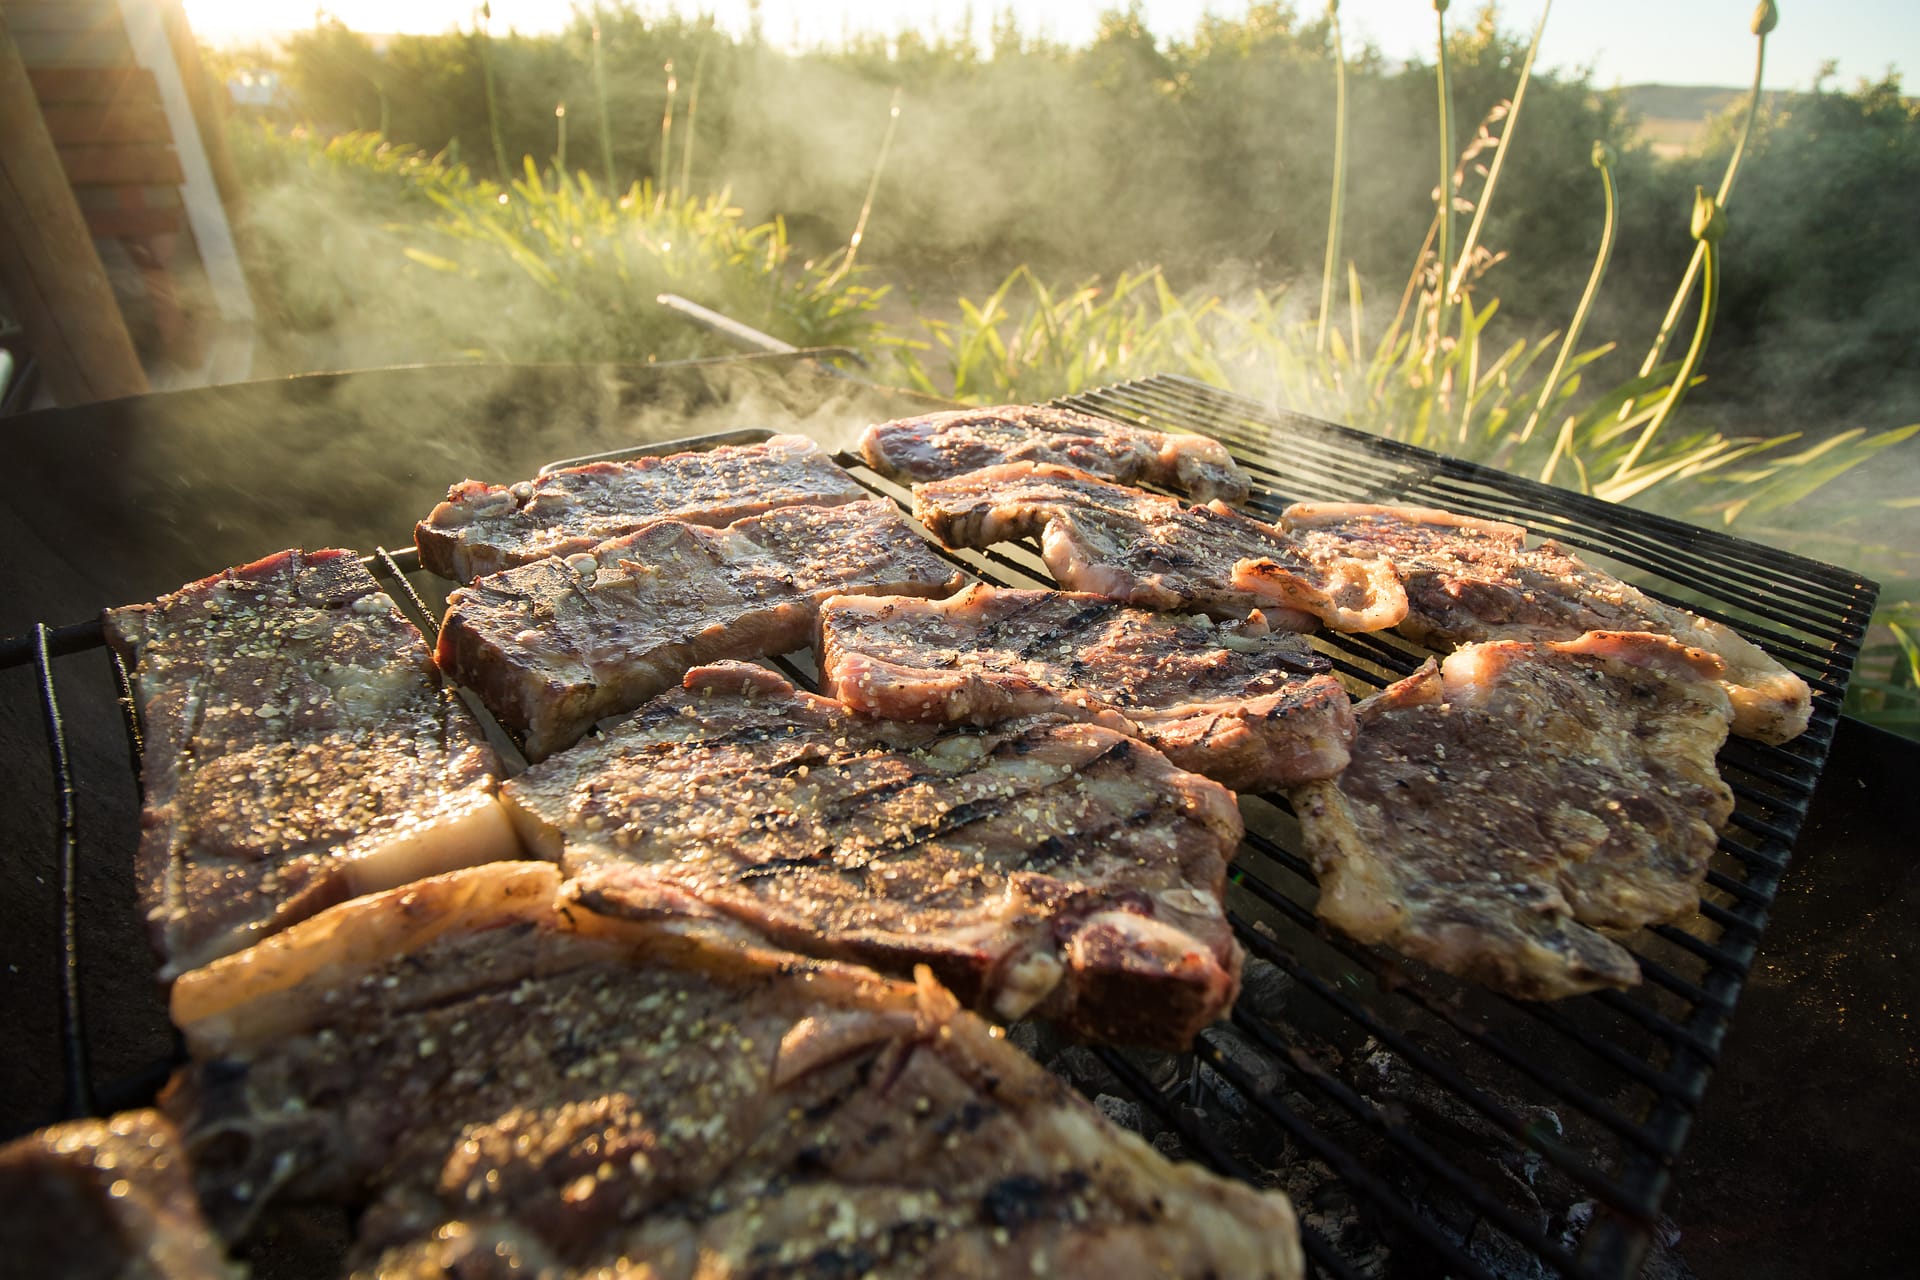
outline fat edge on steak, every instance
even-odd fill
[[[562,861],[577,898],[595,910],[643,917],[685,915],[721,920],[790,949],[903,973],[924,962],[967,1004],[1011,1019],[1035,1013],[1095,1039],[1181,1047],[1232,1003],[1242,956],[1221,907],[1226,868],[1244,830],[1231,792],[1174,766],[1152,749],[1103,727],[1045,719],[978,729],[868,721],[757,666],[725,662],[689,671],[682,690],[662,695],[601,737],[553,757],[508,783],[501,794],[530,849]]]
[[[1303,1271],[1297,1228],[1288,1201],[1165,1159],[1019,1053],[920,970],[911,984],[756,946],[687,916],[610,920],[556,896],[560,875],[548,864],[494,864],[358,901],[175,986],[174,1011],[194,1056],[164,1100],[200,1154],[199,1185],[215,1220],[242,1234],[266,1203],[328,1199],[359,1209],[350,1263],[357,1275],[523,1274],[586,1276],[617,1263],[665,1280],[760,1277],[1093,1275],[1291,1280]]]
[[[339,902],[452,868],[520,854],[518,841],[495,796],[498,764],[471,714],[443,689],[421,634],[399,614],[352,552],[288,550],[186,586],[149,604],[107,611],[106,638],[129,666],[143,730],[141,835],[136,860],[138,894],[167,980]]]

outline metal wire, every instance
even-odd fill
[[[75,784],[51,664],[51,630],[37,623],[33,632],[35,666],[54,786],[57,856],[60,891],[60,964],[61,1032],[67,1116],[76,1117],[93,1114],[94,1103],[80,981],[77,866],[78,820]]]

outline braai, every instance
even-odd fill
[[[1283,513],[1282,530],[1309,559],[1322,566],[1366,559],[1388,568],[1404,584],[1404,616],[1389,624],[1419,642],[1440,646],[1491,640],[1569,640],[1592,630],[1637,631],[1667,635],[1718,656],[1727,666],[1723,678],[1734,707],[1733,733],[1771,743],[1784,742],[1804,731],[1811,713],[1811,692],[1803,680],[1728,627],[1653,599],[1550,541],[1528,550],[1525,531],[1517,526],[1423,508],[1338,504],[1296,504]],[[1256,591],[1263,581],[1276,591],[1299,572],[1291,563],[1245,565],[1235,576],[1235,584]],[[1302,589],[1316,590],[1317,578],[1307,577]]]
[[[616,922],[554,904],[552,868],[521,865],[458,873],[380,901],[356,902],[320,943],[335,963],[287,983],[242,972],[210,975],[250,990],[214,1020],[180,1019],[198,1056],[169,1101],[203,1152],[199,1182],[218,1219],[240,1227],[263,1200],[325,1197],[359,1208],[351,1264],[377,1275],[537,1275],[979,1277],[1015,1275],[1292,1278],[1302,1272],[1297,1230],[1288,1201],[1166,1160],[1030,1062],[922,974],[918,986],[750,946],[685,916]],[[426,931],[446,911],[458,922]]]
[[[1190,506],[1054,464],[1012,463],[914,487],[916,516],[947,546],[982,548],[1039,534],[1044,562],[1061,587],[1103,595],[1145,608],[1204,612],[1220,618],[1239,618],[1256,608],[1266,609],[1270,622],[1288,629],[1310,629],[1317,620],[1342,630],[1363,629],[1382,592],[1400,593],[1389,568],[1360,561],[1315,562],[1300,555],[1270,526],[1220,506]],[[1236,566],[1256,557],[1290,565],[1294,575],[1284,599],[1255,582],[1249,590],[1234,583]]]
[[[168,979],[344,899],[449,869],[514,855],[519,845],[494,796],[497,764],[472,716],[443,690],[421,634],[397,612],[352,552],[284,552],[198,582],[149,604],[107,611],[105,634],[132,669],[144,729],[142,834],[136,863],[140,899]]]
[[[438,642],[437,661],[454,679],[474,689],[497,718],[524,732],[526,752],[535,761],[574,742],[597,720],[636,707],[701,662],[782,654],[808,643],[820,602],[835,593],[943,594],[957,589],[964,578],[918,536],[891,502],[872,500],[831,507],[786,507],[715,530],[666,519],[568,558],[551,558],[485,577],[452,592]]]
[[[1155,614],[1090,594],[1016,590],[976,585],[942,602],[875,597],[833,599],[821,610],[817,651],[824,689],[858,712],[899,720],[985,724],[1019,715],[1054,713],[1101,724],[1146,741],[1177,765],[1243,791],[1330,777],[1345,765],[1354,722],[1347,694],[1301,635],[1271,631],[1258,611],[1241,624]]]
[[[1041,406],[1010,405],[930,414],[870,426],[861,437],[860,448],[867,463],[883,475],[912,482],[946,479],[1002,463],[1021,461],[1060,464],[1123,483],[1148,483],[1184,491],[1198,501],[1243,502],[1249,493],[1249,479],[1220,442],[1195,434],[1167,434],[1072,410]]]
[[[1034,1012],[1091,1037],[1181,1046],[1231,1002],[1241,959],[1221,906],[1226,864],[1243,831],[1231,792],[1172,766],[1158,752],[1105,728],[1056,721],[978,730],[865,721],[831,700],[799,692],[771,671],[738,663],[692,670],[682,691],[660,696],[607,734],[552,758],[514,780],[503,794],[524,835],[544,856],[561,858],[581,900],[603,913],[721,917],[784,947],[903,973],[924,962],[967,1003],[1011,1019]]]
[[[1597,632],[1563,643],[1490,642],[1465,647],[1361,703],[1352,763],[1338,779],[1307,784],[1291,792],[1307,851],[1322,879],[1318,914],[1363,942],[1382,942],[1442,969],[1526,998],[1550,998],[1640,981],[1632,955],[1598,930],[1626,930],[1691,914],[1732,795],[1714,768],[1731,716],[1717,658],[1663,636]]]
[[[669,517],[716,528],[785,505],[835,505],[871,496],[803,436],[776,436],[764,443],[619,462],[596,462],[564,469],[507,487],[463,480],[414,530],[422,565],[438,575],[465,583],[479,576],[548,557],[586,551],[599,542],[628,534],[650,519]]]

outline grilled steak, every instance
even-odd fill
[[[1010,405],[929,414],[871,426],[863,434],[859,447],[868,464],[884,475],[912,483],[946,479],[991,466],[1016,461],[1060,464],[1123,483],[1149,483],[1185,491],[1197,500],[1245,501],[1250,481],[1221,443],[1195,434],[1167,434],[1072,410],[1037,406]]]
[[[1490,640],[1567,640],[1595,630],[1640,631],[1666,635],[1718,656],[1726,665],[1724,680],[1734,708],[1733,733],[1771,743],[1785,742],[1805,729],[1811,713],[1811,692],[1803,680],[1729,627],[1655,600],[1584,561],[1552,540],[1528,550],[1521,527],[1422,508],[1334,504],[1297,504],[1284,512],[1282,529],[1310,559],[1325,564],[1367,559],[1390,566],[1404,586],[1405,612],[1397,628],[1419,642],[1442,646]],[[1245,565],[1234,582],[1251,590],[1262,580],[1277,590],[1297,572],[1292,565]],[[1303,588],[1314,591],[1318,580],[1309,578]]]
[[[613,922],[553,901],[553,869],[521,864],[458,873],[338,912],[326,936],[281,950],[326,954],[289,985],[282,974],[212,973],[231,998],[217,1018],[180,1018],[197,1058],[167,1099],[196,1144],[200,1186],[216,1219],[239,1228],[262,1200],[328,1197],[362,1207],[351,1261],[369,1275],[642,1275],[665,1278],[1056,1275],[1294,1277],[1302,1272],[1296,1226],[1286,1200],[1165,1160],[1016,1051],[921,972],[916,986],[752,946],[684,918]]]
[[[497,763],[474,720],[443,690],[421,634],[397,612],[351,551],[284,552],[194,583],[151,603],[107,612],[106,637],[132,668],[144,732],[142,832],[136,868],[140,899],[169,979],[337,902],[456,867],[518,854],[518,843],[494,796]]]
[[[9,1276],[116,1278],[123,1280],[217,1280],[244,1274],[226,1262],[223,1248],[202,1217],[175,1129],[158,1111],[144,1110],[50,1126],[0,1148],[0,1270]]]
[[[1439,968],[1524,998],[1553,998],[1640,980],[1633,956],[1597,930],[1625,930],[1690,914],[1732,797],[1713,764],[1732,717],[1717,658],[1660,635],[1596,632],[1565,643],[1492,642],[1467,646],[1361,703],[1352,763],[1338,779],[1307,784],[1291,792],[1306,849],[1322,879],[1318,914],[1362,942],[1382,942]]]
[[[1146,608],[1204,612],[1220,618],[1243,617],[1256,606],[1266,611],[1271,623],[1290,629],[1307,629],[1318,620],[1342,630],[1360,629],[1377,607],[1380,592],[1400,593],[1392,574],[1377,562],[1312,560],[1298,553],[1276,529],[1220,505],[1190,506],[1060,466],[1020,462],[988,468],[955,479],[914,486],[916,516],[947,546],[981,548],[1038,534],[1046,567],[1063,587],[1102,595]],[[1247,588],[1235,584],[1236,566],[1255,558],[1289,566],[1294,577],[1283,600],[1255,580]]]
[[[530,769],[502,792],[526,840],[562,862],[580,899],[597,911],[643,916],[687,914],[727,919],[783,947],[903,973],[924,962],[968,1004],[1013,1019],[1033,1011],[1092,1037],[1159,1045],[1183,1045],[1232,1001],[1241,957],[1220,906],[1226,865],[1243,831],[1233,796],[1219,785],[1173,768],[1160,754],[1104,727],[1053,722],[985,731],[867,721],[756,666],[721,664],[690,671],[683,690],[660,696],[611,732]]]
[[[415,537],[422,565],[438,575],[465,583],[479,576],[555,555],[569,555],[631,532],[650,519],[668,517],[715,528],[785,505],[835,505],[871,496],[830,461],[810,439],[779,435],[764,443],[619,462],[597,462],[558,471],[507,487],[468,480],[450,488],[447,500],[416,526]]]
[[[526,754],[535,761],[578,740],[596,720],[636,707],[703,661],[781,654],[807,645],[821,600],[836,593],[941,594],[957,589],[964,577],[923,542],[891,502],[872,500],[831,507],[786,507],[716,530],[665,519],[566,559],[552,558],[481,578],[451,594],[436,653],[441,668],[476,692],[499,719],[525,732]]]
[[[1354,724],[1347,694],[1300,635],[1269,630],[1261,613],[1239,624],[1154,614],[1090,594],[1015,590],[976,585],[944,601],[873,598],[833,599],[821,611],[816,651],[825,690],[859,713],[898,720],[989,724],[1016,716],[1055,713],[1113,728],[1152,745],[1177,765],[1238,790],[1262,789],[1332,776],[1345,766]]]

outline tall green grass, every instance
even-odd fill
[[[235,158],[257,193],[248,216],[258,257],[252,266],[273,276],[275,296],[287,300],[273,337],[287,366],[301,368],[448,358],[633,362],[719,353],[726,348],[657,303],[659,293],[677,292],[802,347],[884,345],[876,310],[885,294],[859,266],[809,261],[796,251],[781,219],[753,223],[721,193],[698,196],[660,190],[648,182],[610,193],[583,172],[540,171],[529,156],[520,177],[504,186],[475,179],[466,167],[361,133],[329,138],[259,126],[234,132]]]
[[[797,251],[782,220],[751,221],[721,193],[690,191],[694,99],[689,94],[677,183],[665,184],[674,130],[671,86],[661,118],[660,180],[616,191],[559,163],[543,173],[531,160],[504,186],[478,180],[460,164],[355,133],[331,139],[269,129],[242,132],[234,148],[256,188],[255,235],[287,307],[285,330],[389,361],[456,354],[489,359],[630,361],[716,352],[716,341],[658,307],[657,294],[675,291],[798,345],[864,348],[881,380],[966,402],[1039,401],[1146,373],[1175,371],[1317,416],[1615,500],[1722,524],[1887,578],[1887,604],[1877,616],[1848,708],[1907,732],[1920,733],[1920,552],[1882,542],[1875,516],[1920,504],[1904,497],[1832,504],[1834,485],[1909,443],[1920,424],[1872,433],[1860,427],[1819,439],[1709,427],[1682,412],[1687,392],[1707,373],[1727,194],[1745,146],[1737,148],[1717,193],[1699,192],[1692,226],[1703,287],[1687,352],[1665,360],[1665,337],[1694,287],[1689,267],[1650,356],[1636,374],[1618,372],[1614,342],[1584,339],[1615,245],[1620,200],[1608,146],[1593,145],[1604,222],[1585,289],[1564,330],[1501,337],[1495,270],[1509,255],[1488,243],[1488,218],[1547,17],[1543,11],[1510,99],[1497,105],[1457,156],[1446,143],[1433,220],[1393,311],[1366,297],[1357,266],[1341,261],[1342,177],[1335,177],[1319,303],[1267,285],[1226,292],[1177,288],[1159,267],[1058,284],[1021,265],[987,296],[880,317],[886,291],[857,260],[870,220],[888,217],[880,182],[900,114],[896,97],[853,234],[842,250],[814,260]],[[1444,114],[1451,98],[1443,43],[1436,96]],[[1454,214],[1472,214],[1456,247]],[[371,361],[308,359],[302,367]]]

